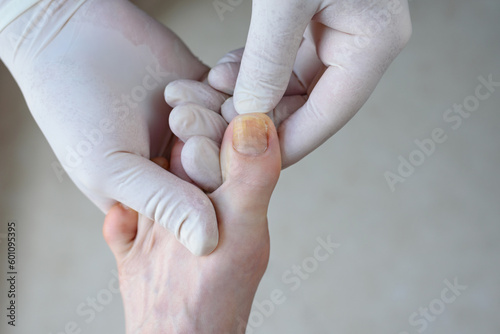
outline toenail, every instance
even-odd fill
[[[267,150],[268,144],[268,129],[265,116],[261,114],[246,114],[238,116],[234,119],[233,134],[233,148],[240,153],[246,155],[258,155],[262,154]]]

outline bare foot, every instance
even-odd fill
[[[219,245],[211,255],[200,257],[194,256],[176,240],[176,236],[157,224],[120,205],[114,206],[106,217],[103,230],[105,238],[116,258],[119,270],[120,284],[125,310],[127,333],[213,333],[222,334],[244,333],[255,292],[267,266],[269,255],[269,238],[267,222],[267,209],[270,198],[279,176],[281,165],[279,143],[273,123],[267,116],[261,114],[241,115],[231,122],[224,136],[221,151],[221,166],[224,182],[216,191],[209,195],[216,209],[220,236]],[[164,167],[168,167],[168,163],[164,158],[155,161]],[[179,164],[172,155],[171,167]]]

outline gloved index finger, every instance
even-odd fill
[[[301,43],[303,34],[307,26],[317,9],[313,1],[285,0],[256,0],[253,5],[251,22],[248,36],[234,95],[235,106],[238,113],[268,112],[274,108],[282,97],[288,85],[297,53]]]

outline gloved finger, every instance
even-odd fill
[[[312,91],[310,89],[318,72],[324,72],[325,66],[318,56],[316,48],[309,31],[309,26],[306,31],[305,36],[302,41],[297,54],[296,60],[294,64],[292,77],[288,88],[285,95],[303,95],[308,94]]]
[[[312,82],[313,89],[307,102],[299,109],[283,122],[278,130],[280,139],[284,167],[290,166],[318,147],[347,123],[363,105],[371,94],[392,60],[402,48],[404,44],[388,47],[385,40],[373,41],[371,47],[358,50],[348,56],[341,50],[347,45],[354,45],[353,37],[347,34],[333,30],[321,34],[324,44],[318,56],[329,66],[316,83]]]
[[[233,95],[236,84],[236,82],[240,68],[241,61],[243,56],[244,48],[239,48],[241,49],[234,50],[227,53],[220,59],[218,61],[214,67],[209,71],[207,80],[210,85],[214,88],[229,95]]]
[[[234,106],[234,102],[233,97],[229,97],[224,103],[221,107],[221,114],[222,116],[228,124],[235,118],[238,114]]]
[[[216,66],[220,64],[227,63],[241,63],[241,59],[242,59],[245,48],[243,47],[238,49],[231,51],[227,53],[217,61]]]
[[[197,104],[214,111],[219,111],[222,104],[228,97],[228,96],[201,82],[190,80],[177,80],[168,84],[165,90],[164,94],[166,102],[173,108],[182,104],[191,103]]]
[[[280,126],[282,122],[304,105],[306,101],[307,97],[300,95],[296,95],[294,96],[287,96],[283,97],[276,107],[272,111],[266,114],[271,118],[277,129]],[[229,98],[221,107],[221,113],[225,120],[229,123],[238,115],[234,106],[233,98]]]
[[[253,4],[251,22],[248,37],[234,94],[234,103],[238,113],[267,112],[273,109],[282,97],[289,83],[298,50],[305,30],[318,8],[314,2],[306,2],[299,0],[255,0]]]
[[[169,124],[172,131],[178,138],[185,142],[190,138],[194,136],[204,136],[218,143],[221,142],[226,128],[228,124],[220,114],[196,104],[188,103],[176,107],[171,111],[169,119]]]
[[[277,128],[289,117],[304,105],[306,102],[307,97],[300,95],[293,96],[285,96],[273,110],[267,114],[273,121],[273,122]]]
[[[192,184],[195,184],[193,180],[188,176],[182,165],[181,157],[184,144],[180,139],[176,138],[175,142],[172,149],[170,156],[169,170],[172,174],[185,181]]]
[[[180,179],[148,159],[134,154],[122,152],[117,152],[109,155],[105,163],[112,167],[106,175],[89,177],[96,185],[86,185],[91,189],[104,191],[106,196],[124,204],[158,223],[172,232],[179,241],[195,255],[206,255],[214,250],[218,242],[218,231],[215,211],[210,200],[199,188]]]
[[[182,164],[187,174],[199,187],[207,192],[212,192],[222,184],[222,179],[220,167],[220,161],[219,157],[220,153],[220,141],[216,142],[206,137],[198,136],[189,138],[189,139],[185,144],[182,151]]]
[[[208,81],[209,85],[218,90],[229,95],[233,95],[236,84],[237,77],[240,70],[240,61],[236,62],[227,62],[221,63],[217,65],[211,69],[208,75]]]
[[[241,59],[243,52],[243,48],[229,53],[219,60],[216,66],[211,69],[208,75],[208,82],[213,88],[229,95],[233,95],[240,69]],[[306,70],[315,71],[312,68],[322,64],[319,60],[313,48],[312,53],[310,51],[309,47],[303,51],[302,43],[297,56],[297,61],[284,95],[301,95],[306,93],[307,82],[309,82]],[[295,67],[299,64],[300,76],[295,73]],[[310,46],[311,42],[305,45]]]
[[[142,242],[148,234],[148,232],[155,222],[152,220],[141,214],[137,218],[137,233],[135,241]],[[168,160],[164,157],[156,157],[150,160],[165,170],[167,170],[170,168],[170,164]],[[132,209],[128,208],[129,211],[133,211]]]

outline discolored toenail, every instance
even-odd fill
[[[246,155],[253,155],[255,156],[263,154],[268,148],[268,128],[265,115],[259,114],[248,114],[244,115],[240,115],[234,119],[233,134],[233,148],[240,153]]]

